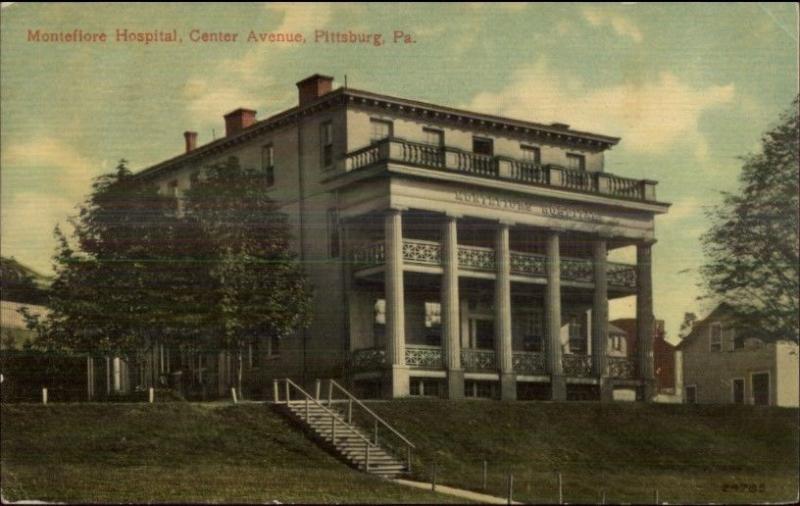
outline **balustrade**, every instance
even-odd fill
[[[461,358],[462,366],[465,371],[480,371],[497,372],[497,365],[496,352],[492,350],[466,349],[461,349]]]
[[[563,357],[563,371],[565,376],[572,377],[588,377],[592,376],[592,366],[591,355],[564,354]]]
[[[406,350],[405,359],[406,365],[412,368],[434,369],[437,370],[444,368],[442,347],[438,346],[431,346],[406,344]]]
[[[525,374],[542,375],[547,374],[546,367],[546,358],[543,353],[525,352],[513,352],[512,359],[513,371],[518,374]]]
[[[609,376],[613,378],[626,379],[634,378],[636,367],[633,359],[626,357],[608,357],[607,359]]]

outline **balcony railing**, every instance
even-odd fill
[[[527,352],[513,352],[512,359],[513,371],[518,374],[522,374],[543,375],[547,373],[546,368],[546,359],[545,354],[541,353]]]
[[[405,354],[406,366],[415,369],[445,370],[443,348],[438,346],[407,344]],[[463,370],[470,372],[498,372],[496,350],[463,348],[460,353]],[[369,348],[350,352],[350,367],[353,372],[377,371],[383,369],[387,366],[385,349]],[[539,375],[547,375],[546,354],[537,352],[512,351],[512,365],[514,374]],[[593,376],[592,355],[565,354],[562,358],[564,376],[586,378]],[[607,359],[609,377],[617,379],[636,379],[636,361],[628,357],[609,357]]]
[[[378,163],[393,162],[431,169],[441,170],[488,178],[506,180],[520,183],[558,187],[574,191],[594,193],[632,200],[649,201],[656,201],[655,188],[656,182],[626,178],[603,172],[589,172],[572,169],[552,164],[546,165],[500,156],[482,155],[452,147],[431,145],[409,141],[397,138],[387,138],[347,154],[345,158],[345,166],[347,171],[362,169]]]
[[[403,259],[407,263],[438,266],[442,265],[442,248],[441,243],[414,239],[403,239]],[[459,245],[458,250],[459,268],[465,270],[491,272],[495,271],[495,251],[491,248]],[[546,255],[512,251],[510,255],[511,274],[534,277],[546,277]],[[567,281],[593,283],[594,277],[593,260],[561,257],[561,279]],[[635,289],[637,280],[636,275],[636,267],[632,265],[608,262],[607,266],[608,286],[618,288]],[[384,242],[377,242],[354,250],[351,255],[356,269],[361,269],[381,265],[385,262]]]
[[[467,349],[461,349],[461,358],[462,366],[465,371],[476,372],[496,372],[497,370],[496,352],[493,350]]]
[[[439,370],[444,368],[442,347],[438,346],[414,345],[406,344],[405,357],[406,365],[411,368],[432,369]]]

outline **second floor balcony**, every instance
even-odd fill
[[[442,245],[437,242],[405,238],[402,243],[403,259],[405,263],[432,266],[442,266]],[[496,268],[494,249],[490,248],[465,245],[458,245],[459,268],[463,271],[482,272],[494,272]],[[510,255],[510,274],[534,278],[546,278],[546,255],[533,253],[512,251]],[[561,257],[560,262],[561,280],[590,284],[594,282],[594,267],[592,259]],[[624,291],[635,290],[637,283],[636,266],[622,263],[607,262],[607,277],[609,287]],[[367,246],[354,250],[351,255],[354,267],[357,270],[383,265],[385,261],[385,247],[383,242],[376,242]]]
[[[440,146],[409,141],[397,138],[387,138],[347,154],[345,158],[346,171],[358,170],[381,163],[396,163],[436,170],[530,185],[553,187],[570,191],[589,193],[637,201],[656,202],[655,181],[626,178],[603,172],[590,172],[572,169],[552,164],[541,164],[499,156],[483,155],[447,146]]]

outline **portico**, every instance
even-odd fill
[[[649,254],[651,241],[612,235],[605,231],[585,232],[563,227],[532,226],[522,221],[471,216],[457,210],[441,212],[398,206],[357,215],[346,221],[352,283],[350,304],[352,381],[380,384],[383,396],[432,395],[454,398],[487,396],[507,400],[519,397],[565,400],[569,392],[592,392],[587,397],[610,400],[616,386],[645,390],[653,381],[652,346],[644,344],[637,360],[608,357],[608,299],[637,294],[637,315],[646,327],[653,317]],[[638,256],[636,266],[607,261],[608,249],[636,245]],[[641,344],[653,339],[645,327],[639,331]],[[588,216],[585,211],[573,215]]]

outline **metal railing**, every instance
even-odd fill
[[[416,448],[414,444],[398,431],[352,394],[333,379],[328,379],[328,402],[329,406],[333,403],[334,392],[338,392],[344,395],[347,402],[347,423],[352,425],[354,404],[363,410],[369,417],[373,423],[374,435],[374,445],[378,446],[379,436],[379,427],[382,426],[401,441],[406,446],[407,467],[409,472],[411,471],[412,459],[412,449]],[[319,379],[316,384],[320,384]]]
[[[348,428],[352,429],[352,424],[350,420],[346,421],[337,413],[322,404],[318,399],[311,395],[289,378],[285,378],[282,380],[273,380],[273,387],[274,401],[276,404],[281,403],[280,398],[280,394],[279,381],[283,381],[285,386],[285,401],[288,407],[292,402],[304,403],[305,407],[305,421],[310,427],[310,407],[311,403],[322,410],[330,418],[331,430],[331,442],[335,447],[336,439],[337,422]],[[377,430],[374,444],[357,430],[348,430],[350,435],[354,435],[365,442],[365,458],[364,463],[366,472],[369,470],[369,466],[370,450],[373,446],[377,447]],[[291,394],[293,389],[300,393],[302,398],[296,401],[292,401]],[[329,398],[329,406],[331,405]]]

